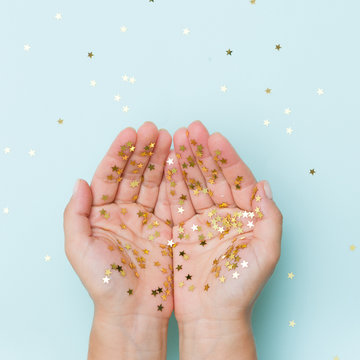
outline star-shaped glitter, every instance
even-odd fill
[[[268,127],[270,123],[270,121],[268,120],[264,120],[263,124],[264,122],[264,126]]]
[[[288,272],[288,279],[292,279],[291,280],[296,276],[292,273],[294,272],[290,272],[289,274]]]
[[[290,108],[286,108],[284,111],[284,114],[289,115],[290,115],[291,111],[291,109]]]
[[[55,16],[55,19],[60,20],[62,20],[62,14],[61,13],[57,13]]]
[[[138,180],[134,180],[130,182],[130,187],[134,188],[140,185],[139,184],[140,182]]]
[[[168,165],[173,165],[174,164],[174,160],[173,159],[169,157],[166,162]]]
[[[129,78],[126,74],[122,76],[123,81],[128,81],[129,79]]]
[[[227,87],[224,85],[223,84],[220,88],[220,89],[222,92],[226,92],[227,91]]]
[[[63,122],[64,120],[60,118],[57,120],[58,125],[59,124],[63,124]]]
[[[24,47],[24,51],[29,51],[31,47],[29,44],[25,44]]]
[[[137,81],[136,80],[134,77],[130,77],[129,82],[133,84]]]
[[[312,176],[313,175],[316,173],[315,169],[310,169],[309,172]]]
[[[248,221],[247,226],[250,228],[254,227],[253,221]]]
[[[3,212],[4,214],[8,214],[9,213],[9,209],[7,208],[3,208]]]
[[[341,359],[337,356],[336,356],[332,359],[335,360],[339,360]]]
[[[96,81],[95,80],[91,80],[90,82],[90,86],[95,87],[96,85]]]
[[[51,256],[47,255],[44,257],[45,262],[49,262],[51,260]]]
[[[127,31],[127,27],[123,25],[120,29],[122,33],[123,32],[126,32]]]
[[[290,135],[292,134],[294,130],[290,127],[291,128],[286,128],[286,133]]]
[[[250,0],[251,5],[252,4],[256,4],[256,0]]]
[[[35,156],[36,151],[32,149],[31,150],[30,149],[28,153],[31,157]]]
[[[90,59],[94,56],[93,52],[88,52],[88,56]]]
[[[183,28],[183,33],[184,35],[188,35],[190,32],[191,31],[187,28],[185,28],[184,30]]]
[[[355,251],[356,247],[356,246],[352,244],[351,246],[350,244],[350,249],[351,251]]]
[[[133,293],[133,289],[128,289],[127,293],[130,295],[134,294]]]
[[[183,207],[179,207],[178,209],[178,213],[183,214],[184,210],[184,208]]]
[[[240,274],[236,271],[232,274],[232,278],[238,279],[238,278]]]
[[[116,95],[114,95],[114,101],[119,102],[121,100],[121,96],[118,94]]]
[[[221,283],[224,283],[226,279],[224,276],[222,276],[218,278]]]
[[[153,164],[149,164],[148,168],[149,168],[150,171],[153,171],[155,169],[155,165]]]
[[[266,91],[265,92],[268,94],[270,94],[272,90],[273,89],[268,88],[264,90]]]
[[[318,96],[319,95],[323,95],[324,94],[324,90],[319,88],[317,91]]]
[[[173,240],[171,239],[170,241],[169,239],[167,245],[171,247],[175,244]]]
[[[110,280],[111,279],[107,276],[103,277],[105,278],[102,278],[104,284],[108,284]]]
[[[282,48],[280,44],[277,44],[275,47],[275,49],[279,51],[281,48]]]
[[[289,327],[290,327],[294,328],[296,324],[294,320],[290,320],[292,321],[289,321]]]
[[[209,287],[210,288],[209,284],[206,284],[204,287],[204,291],[208,291]]]
[[[3,152],[5,153],[3,154],[7,154],[10,153],[11,149],[9,147],[5,147],[7,148],[4,148]]]
[[[243,268],[248,268],[248,262],[244,260],[241,262],[242,269]]]
[[[193,224],[191,228],[193,232],[194,231],[198,231],[198,225],[194,224]]]
[[[122,111],[127,113],[128,112],[130,108],[126,105],[122,107]]]
[[[232,53],[233,51],[229,49],[227,50],[226,51],[227,56],[228,55],[232,55]]]
[[[164,307],[163,306],[162,304],[161,304],[157,306],[157,310],[160,311],[162,311]]]

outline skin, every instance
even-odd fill
[[[166,198],[165,186],[161,187],[164,163],[169,152],[172,138],[166,130],[159,131],[153,123],[146,122],[137,131],[129,127],[119,134],[96,170],[90,186],[83,180],[77,183],[75,192],[64,211],[65,250],[69,260],[94,302],[94,319],[90,337],[88,359],[165,359],[168,320],[173,310],[173,299],[171,286],[172,260],[167,243],[171,238],[171,226],[165,222],[171,218]],[[148,150],[154,153],[150,156],[141,156],[145,147],[153,142],[157,144]],[[145,259],[145,268],[140,268],[136,259],[141,256]],[[103,283],[106,269],[111,271],[109,283]],[[140,181],[143,174],[144,180],[139,186],[130,187],[132,181]],[[118,155],[121,146],[130,142],[121,156]],[[124,273],[110,267],[114,263],[120,265]],[[162,288],[161,293],[152,294],[153,289]],[[160,235],[152,239],[148,238],[157,231]],[[136,270],[129,267],[130,261],[136,265]],[[147,218],[139,216],[139,212],[148,214]],[[150,171],[149,164],[155,165],[154,169]],[[117,183],[118,175],[124,179]],[[108,179],[109,174],[113,174],[113,179]],[[99,212],[110,215],[107,218]],[[159,305],[163,306],[162,311],[158,310]],[[159,266],[155,266],[154,262],[159,262]],[[112,166],[117,166],[113,172]],[[163,284],[168,282],[168,288]],[[137,270],[139,277],[134,274]],[[162,299],[163,294],[167,300]],[[135,165],[130,164],[135,160]]]
[[[168,156],[174,160],[174,165],[166,165],[168,195],[174,224],[173,237],[177,244],[174,250],[174,293],[175,315],[179,325],[180,339],[180,359],[256,359],[256,352],[250,322],[252,308],[256,298],[272,273],[279,258],[282,223],[282,215],[272,199],[271,191],[267,182],[257,182],[254,176],[227,140],[219,132],[210,136],[207,130],[200,121],[191,124],[188,129],[179,129],[174,136],[174,151]],[[218,215],[234,214],[244,210],[255,213],[254,219],[242,217],[243,233],[239,234],[233,229],[221,239],[220,233],[205,223]],[[224,266],[227,259],[220,259],[231,245],[247,245],[237,252],[240,258],[236,269],[229,269]],[[209,193],[198,193],[188,187],[192,180],[198,181],[202,188],[207,188]],[[214,259],[218,259],[221,270],[217,278],[212,270]],[[185,212],[179,213],[179,199],[180,195],[185,195],[187,199],[182,206]],[[235,185],[236,176],[243,176],[239,190]],[[206,245],[200,245],[199,235],[205,234]],[[216,170],[217,177],[213,185],[211,178],[212,170]],[[248,267],[244,268],[240,265],[242,260],[248,261]],[[258,206],[263,215],[260,219],[256,212]],[[253,220],[254,227],[247,226],[249,220]],[[182,251],[189,255],[187,259],[180,255]],[[216,210],[216,215],[209,216],[210,210]],[[187,237],[179,238],[179,228],[181,234],[187,234]],[[240,274],[237,279],[232,276],[235,271]],[[210,239],[206,238],[209,231],[214,235]],[[218,208],[223,203],[227,204],[227,208]],[[196,224],[201,231],[191,229]],[[252,196],[254,188],[258,189],[255,194],[256,198]],[[227,161],[215,161],[213,157]],[[224,274],[225,281],[219,281]],[[185,278],[190,274],[191,280]],[[177,270],[178,264],[182,268]],[[209,287],[206,292],[206,283]]]
[[[270,187],[266,181],[258,182],[228,141],[219,133],[210,135],[202,123],[198,121],[174,133],[174,151],[170,151],[171,137],[165,130],[158,131],[153,123],[145,123],[137,132],[130,128],[123,130],[117,137],[96,171],[90,187],[85,181],[81,180],[64,213],[65,247],[68,258],[94,301],[95,311],[89,346],[89,359],[166,359],[166,337],[168,321],[173,309],[179,325],[180,341],[180,359],[257,359],[251,327],[251,313],[254,302],[273,271],[280,255],[282,215],[272,199]],[[252,219],[240,216],[243,233],[239,234],[233,228],[224,236],[207,224],[214,217],[240,213],[244,210],[255,214]],[[152,296],[151,291],[167,281],[172,269],[174,290],[168,294],[162,311],[157,311],[161,295]],[[103,284],[104,273],[111,263],[119,264],[125,252],[127,262],[124,266],[126,277],[114,270],[109,284]],[[146,269],[139,269],[139,278],[129,266],[130,259],[137,265],[134,249],[140,253],[147,248]],[[226,268],[225,263],[228,259],[221,258],[231,246],[242,246],[235,255],[240,258],[234,270]],[[127,161],[118,156],[119,147],[129,141],[137,147]],[[114,165],[124,169],[121,183],[106,180]],[[150,158],[139,157],[137,152],[143,152],[144,146],[156,141],[154,153]],[[154,230],[147,227],[154,221],[158,222],[159,238],[148,240]],[[136,163],[145,162],[137,174],[133,174],[134,166],[129,165],[135,156]],[[196,195],[189,185],[194,181],[202,189],[209,189]],[[130,188],[131,181],[140,179],[145,168],[144,180],[138,187]],[[142,224],[143,217],[138,216],[139,211],[148,213],[148,224]],[[199,235],[214,234],[200,246]],[[215,258],[221,268],[218,276],[213,272]],[[157,261],[167,270],[166,274],[153,264]],[[165,245],[170,256],[164,256],[160,247]],[[107,219],[99,213],[103,208],[110,215]],[[235,182],[239,175],[242,179],[237,190]],[[211,181],[212,170],[216,170],[216,180]],[[248,268],[240,266],[242,260],[248,261]],[[147,160],[157,170],[149,171]],[[175,245],[168,247],[167,242],[172,238]],[[125,244],[130,244],[131,250],[124,249]],[[235,270],[239,275],[237,279],[232,276]],[[133,289],[132,296],[127,293],[128,289]],[[246,226],[251,219],[254,226]],[[122,251],[116,246],[121,241]],[[209,213],[214,210],[216,214],[209,217]],[[169,228],[169,219],[175,225]],[[173,159],[164,166],[166,159]],[[109,245],[116,249],[110,252]],[[222,274],[226,280],[220,282]],[[101,197],[108,194],[106,201]],[[199,228],[191,230],[194,224]],[[261,218],[257,215],[260,208]],[[206,284],[210,287],[205,291]]]

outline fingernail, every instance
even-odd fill
[[[272,199],[273,196],[272,193],[269,182],[265,180],[264,183],[264,190],[266,195],[268,199]]]
[[[80,183],[80,179],[77,179],[74,185],[73,192],[73,196],[77,191]]]

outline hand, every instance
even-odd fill
[[[174,226],[173,231],[174,245],[174,292],[175,316],[179,323],[181,358],[202,359],[216,359],[225,357],[229,359],[254,359],[256,355],[251,333],[250,318],[251,309],[258,294],[272,273],[280,255],[280,245],[282,222],[282,216],[272,199],[271,191],[267,183],[263,181],[258,183],[249,169],[239,157],[229,142],[219,132],[210,136],[204,126],[198,121],[188,127],[180,129],[174,134],[174,145],[176,153],[170,152],[168,164],[175,163],[166,167],[167,189]],[[230,350],[245,344],[249,344],[235,353]]]
[[[68,258],[93,300],[95,307],[94,322],[90,340],[89,359],[124,358],[159,359],[164,358],[166,350],[166,337],[168,321],[173,309],[172,280],[172,249],[166,244],[171,238],[171,215],[166,199],[165,184],[161,187],[164,165],[170,149],[171,137],[167,131],[157,129],[153,123],[144,123],[137,132],[131,128],[124,129],[117,137],[95,172],[90,188],[82,179],[64,212],[65,248]]]

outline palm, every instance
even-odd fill
[[[175,313],[178,320],[204,317],[213,315],[215,308],[217,313],[233,310],[240,311],[250,307],[266,280],[273,270],[278,257],[278,247],[274,245],[273,238],[278,237],[278,230],[273,234],[274,222],[280,212],[270,209],[264,192],[263,183],[257,183],[250,171],[237,155],[233,148],[222,136],[215,134],[210,137],[201,123],[196,122],[190,126],[187,133],[182,128],[174,136],[176,154],[173,153],[169,156],[179,161],[167,168],[168,196],[172,206],[172,213],[174,222],[173,235],[176,246],[174,250],[174,293]]]
[[[160,187],[163,171],[163,164],[170,147],[171,139],[170,135],[163,131],[159,133],[153,124],[146,123],[139,129],[137,140],[135,130],[127,129],[120,133],[96,171],[89,189],[91,205],[87,222],[89,236],[87,240],[69,242],[68,256],[73,266],[96,304],[119,314],[128,315],[132,313],[150,315],[155,314],[160,317],[169,317],[173,309],[172,286],[172,249],[166,244],[171,238],[170,215],[168,208],[163,205]]]

